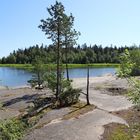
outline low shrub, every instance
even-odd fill
[[[74,104],[78,102],[81,90],[79,89],[73,89],[71,86],[70,88],[60,94],[59,97],[60,106],[63,107],[64,106],[68,106],[72,104]]]
[[[27,127],[27,124],[21,120],[15,119],[11,119],[9,120],[1,121],[0,124],[0,140],[20,140],[22,138]]]

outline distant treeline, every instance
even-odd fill
[[[85,64],[87,59],[86,58],[87,55],[89,59],[89,63],[119,63],[119,57],[122,52],[124,52],[125,49],[132,50],[136,48],[136,46],[132,46],[128,47],[129,46],[121,47],[112,46],[106,47],[102,47],[101,45],[97,46],[97,45],[92,46],[88,46],[85,44],[81,45],[79,45],[75,47],[69,47],[68,52],[68,63],[83,64]],[[36,56],[42,58],[43,62],[47,64],[48,63],[55,63],[56,61],[56,48],[53,46],[36,45],[28,48],[22,49],[18,49],[16,52],[14,49],[13,53],[10,53],[10,55],[6,57],[1,58],[0,61],[1,64],[29,64],[33,62]],[[61,48],[62,50],[61,49],[62,62],[64,63],[66,62],[65,55],[65,48]]]

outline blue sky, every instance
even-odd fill
[[[117,46],[126,45],[140,44],[140,0],[60,0],[64,5],[67,13],[72,13],[75,17],[75,29],[81,32],[81,35],[78,41],[79,44],[87,43],[88,44],[101,44],[104,46],[112,44]],[[55,0],[1,0],[0,3],[0,57],[7,56],[11,52],[19,48],[23,48],[31,46],[37,44],[41,45],[42,44],[49,44],[50,42],[44,34],[38,27],[40,23],[40,19],[44,19],[48,17],[48,12],[47,14],[46,8],[55,3]]]

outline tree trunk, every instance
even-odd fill
[[[60,34],[59,27],[58,25],[58,29],[57,33],[58,31],[57,38],[58,36],[57,41],[57,79],[56,92],[56,99],[58,99],[58,95],[59,95],[61,90],[60,85],[60,79],[61,75],[60,70]],[[59,24],[59,23],[58,22],[58,24]]]
[[[69,72],[68,67],[68,63],[66,61],[66,69],[67,79],[69,82]]]
[[[87,101],[87,105],[90,105],[89,98],[89,64],[87,67],[87,92],[86,97]]]
[[[37,73],[38,77],[38,86],[40,89],[41,83],[40,73],[39,72]]]
[[[67,79],[69,82],[69,76],[68,63],[68,50],[67,41],[67,37],[65,37],[65,41],[66,49],[66,71]]]

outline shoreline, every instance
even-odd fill
[[[0,86],[0,90],[7,90],[14,89],[18,89],[31,88],[31,86],[29,85],[22,85],[18,86],[15,86],[11,87],[7,86]]]
[[[31,64],[0,64],[0,67],[9,67],[13,68],[22,69],[30,71],[34,68],[33,67]],[[109,67],[118,68],[120,64],[118,64],[112,63],[114,64],[110,63],[93,63],[88,65],[90,66],[88,67],[95,68],[93,67],[98,68],[102,68]],[[87,66],[87,64],[68,64],[69,69],[76,68],[86,68]],[[45,68],[54,69],[56,68],[56,64],[44,64],[44,66]],[[65,68],[65,64],[64,63],[62,67]]]
[[[115,73],[114,75],[110,73],[107,74],[99,76],[93,76],[89,77],[89,80],[95,81],[98,80],[96,81],[101,82],[108,79],[109,78],[114,78],[112,79],[116,78],[116,77]],[[8,86],[0,85],[0,90],[6,89],[4,90],[8,89],[6,90],[14,89],[18,89],[31,88],[31,86],[27,84],[28,85],[21,85],[17,86],[19,85],[15,86]],[[79,81],[83,80],[82,81],[84,80],[86,82],[87,77],[80,77],[76,78],[71,78],[72,82],[73,80],[72,84],[75,80],[76,82]]]

